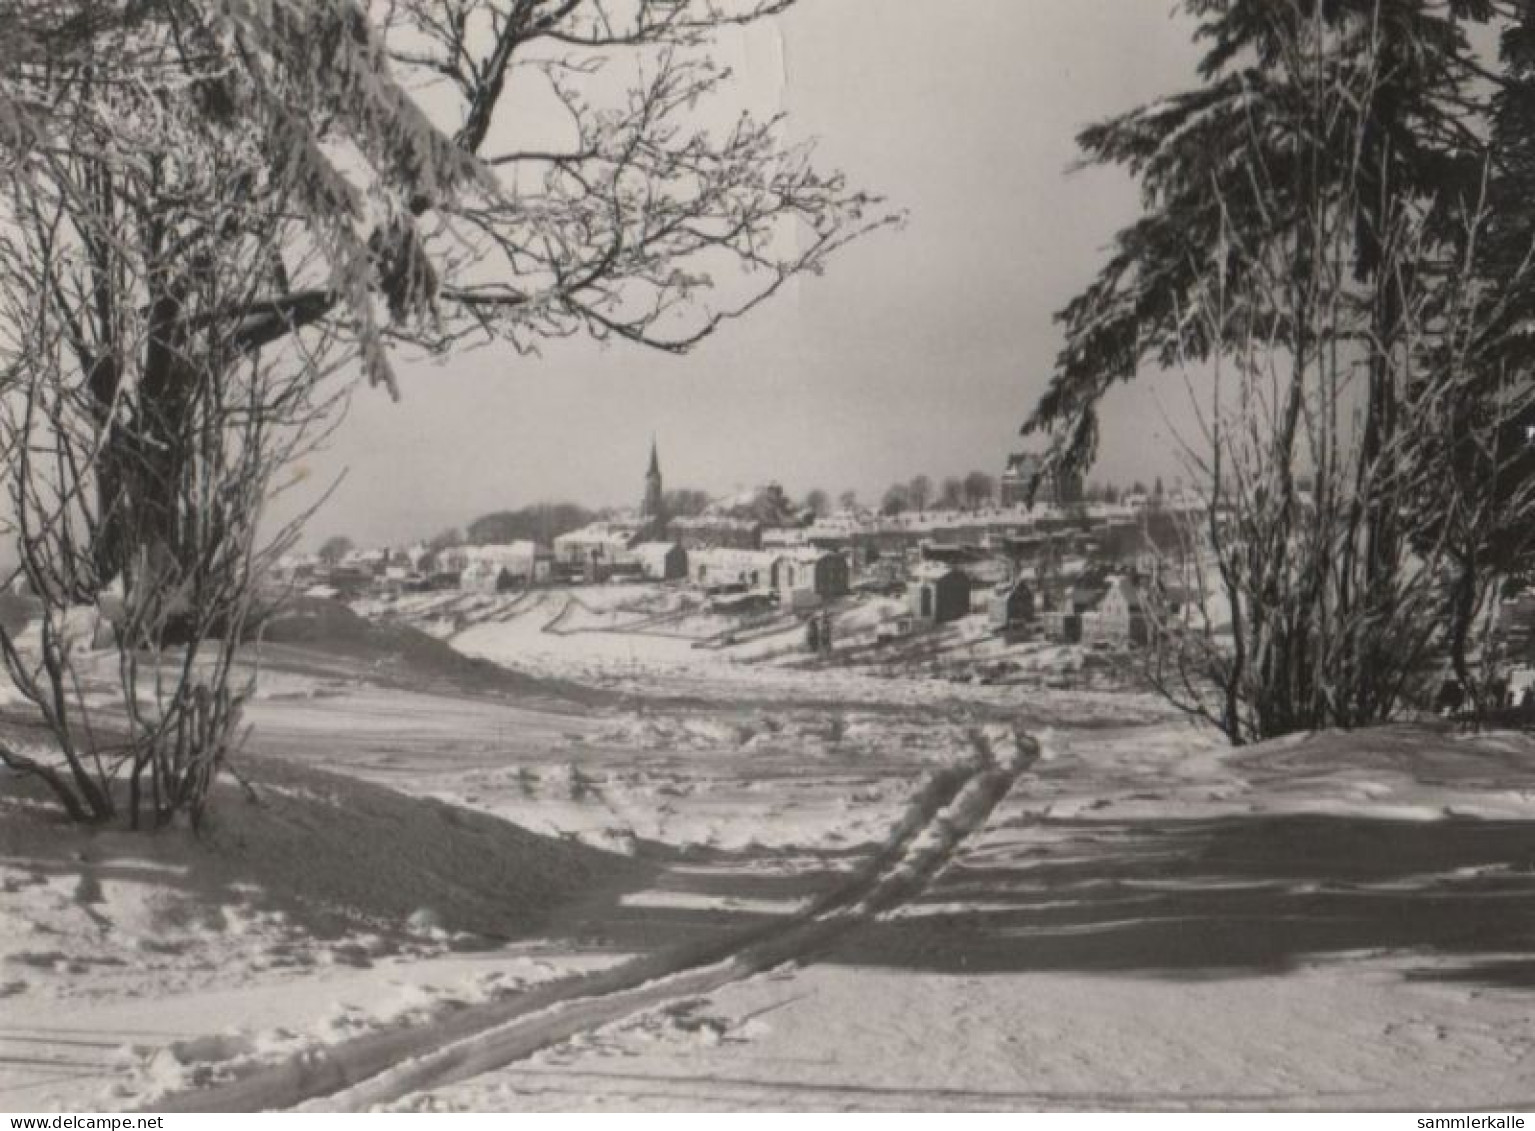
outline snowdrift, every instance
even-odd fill
[[[337,601],[300,597],[290,602],[263,623],[261,637],[272,661],[283,667],[315,658],[329,657],[363,664],[369,679],[419,689],[437,688],[479,694],[533,696],[583,705],[595,705],[611,698],[602,692],[560,680],[537,677],[461,653],[447,643],[403,622],[371,622]]]
[[[11,995],[33,992],[129,996],[257,977],[265,970],[334,964],[362,965],[384,955],[486,947],[528,932],[556,907],[607,885],[622,885],[640,872],[635,863],[568,840],[543,837],[491,816],[286,763],[248,759],[256,801],[226,781],[201,840],[179,827],[152,834],[80,829],[63,824],[39,793],[13,779],[0,782],[0,980]],[[101,976],[82,982],[72,976],[92,969]]]

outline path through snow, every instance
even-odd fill
[[[202,1090],[156,1102],[156,1111],[240,1111],[292,1107],[308,1101],[319,1110],[364,1110],[393,1102],[422,1089],[449,1085],[501,1067],[578,1034],[670,1001],[690,998],[813,953],[872,916],[897,904],[921,888],[985,820],[1040,753],[1033,740],[996,727],[974,733],[975,756],[969,763],[934,772],[891,833],[883,849],[847,883],[792,919],[701,948],[647,958],[502,1005],[481,1007],[446,1024],[381,1035],[320,1050],[214,1090]]]

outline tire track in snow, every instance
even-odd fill
[[[598,973],[538,987],[513,1000],[466,1010],[434,1025],[376,1033],[321,1049],[215,1088],[178,1094],[152,1104],[156,1112],[253,1111],[303,1106],[307,1110],[359,1111],[394,1102],[418,1091],[451,1085],[515,1063],[542,1049],[677,999],[705,994],[787,962],[807,958],[867,920],[912,898],[949,862],[960,843],[983,826],[998,803],[1040,756],[1037,742],[1007,727],[995,726],[971,733],[977,756],[961,765],[934,771],[892,829],[883,847],[846,882],[785,922],[767,924],[720,940],[647,956]]]

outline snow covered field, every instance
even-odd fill
[[[1535,1094],[1535,742],[1414,727],[1229,750],[1137,694],[939,681],[866,666],[814,668],[788,658],[795,628],[771,625],[736,649],[693,646],[721,630],[706,611],[646,606],[640,593],[615,587],[521,597],[419,597],[407,617],[459,652],[517,669],[478,665],[413,632],[329,620],[267,649],[243,768],[252,792],[229,781],[207,837],[64,829],[35,793],[6,778],[0,796],[0,1108],[431,1108],[1527,1108]]]

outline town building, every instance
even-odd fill
[[[1020,578],[997,586],[993,591],[989,607],[989,622],[992,628],[999,632],[1016,631],[1032,622],[1035,614],[1034,593],[1028,582]]]
[[[469,562],[459,573],[458,587],[465,591],[486,593],[510,590],[526,582],[522,579],[516,578],[505,568],[490,560],[478,560]]]
[[[969,614],[972,585],[969,576],[963,571],[942,563],[925,563],[914,569],[908,584],[908,595],[911,615],[918,621],[936,625],[957,620]]]
[[[1040,626],[1045,639],[1053,643],[1070,644],[1081,643],[1083,636],[1083,615],[1064,609],[1044,611],[1040,617]]]
[[[837,553],[810,548],[789,552],[782,557],[777,566],[776,587],[780,595],[780,603],[787,608],[801,608],[838,598],[847,594],[850,588],[850,571],[846,558]]]
[[[984,561],[991,556],[985,548],[975,543],[949,543],[924,540],[917,547],[923,561],[936,562],[957,567],[967,567]]]
[[[440,557],[445,567],[458,569],[462,574],[474,566],[484,567],[477,575],[487,574],[497,578],[504,572],[512,583],[524,585],[546,582],[550,579],[554,557],[553,551],[530,540],[520,540],[508,543],[457,546],[443,552]]]
[[[642,542],[633,548],[632,555],[639,565],[643,578],[654,581],[669,581],[685,579],[688,575],[688,553],[679,542],[672,541]]]
[[[273,580],[284,583],[297,583],[312,580],[325,567],[317,555],[312,553],[288,553],[278,558],[272,569]],[[13,590],[17,585],[25,587],[27,583],[25,576],[18,576],[12,584]]]
[[[640,535],[632,525],[624,523],[597,522],[559,536],[554,541],[554,561],[567,575],[573,571],[589,580],[604,580],[621,570],[635,567],[636,561],[631,552]]]
[[[339,566],[362,572],[370,576],[382,576],[391,559],[390,551],[386,548],[355,548],[347,551],[340,561]]]
[[[666,522],[664,489],[656,442],[653,436],[649,465],[645,478],[645,486],[640,512],[641,519],[657,531],[664,529]]]
[[[688,551],[688,577],[693,584],[706,589],[733,588],[774,588],[777,582],[779,563],[784,560],[782,555],[767,551],[715,547],[706,549]]]
[[[763,529],[761,543],[763,549],[778,550],[782,551],[799,549],[812,546],[805,527],[774,527]]]
[[[1107,643],[1121,645],[1145,645],[1150,638],[1149,621],[1140,586],[1132,576],[1120,575],[1110,579],[1107,588],[1094,608],[1082,616],[1082,634],[1084,641],[1091,643]]]
[[[730,549],[756,551],[762,549],[764,528],[760,521],[721,515],[707,514],[671,520],[669,527],[670,535],[689,551],[704,549]]]
[[[324,573],[321,587],[328,588],[334,596],[342,600],[352,600],[364,596],[374,583],[377,576],[369,565],[342,564],[332,567]]]
[[[1110,581],[1104,574],[1090,569],[1072,574],[1069,570],[1062,570],[1075,579],[1062,592],[1047,583],[1048,578],[1041,580],[1039,621],[1042,633],[1046,640],[1055,643],[1076,644],[1084,641],[1087,624],[1108,592]]]

